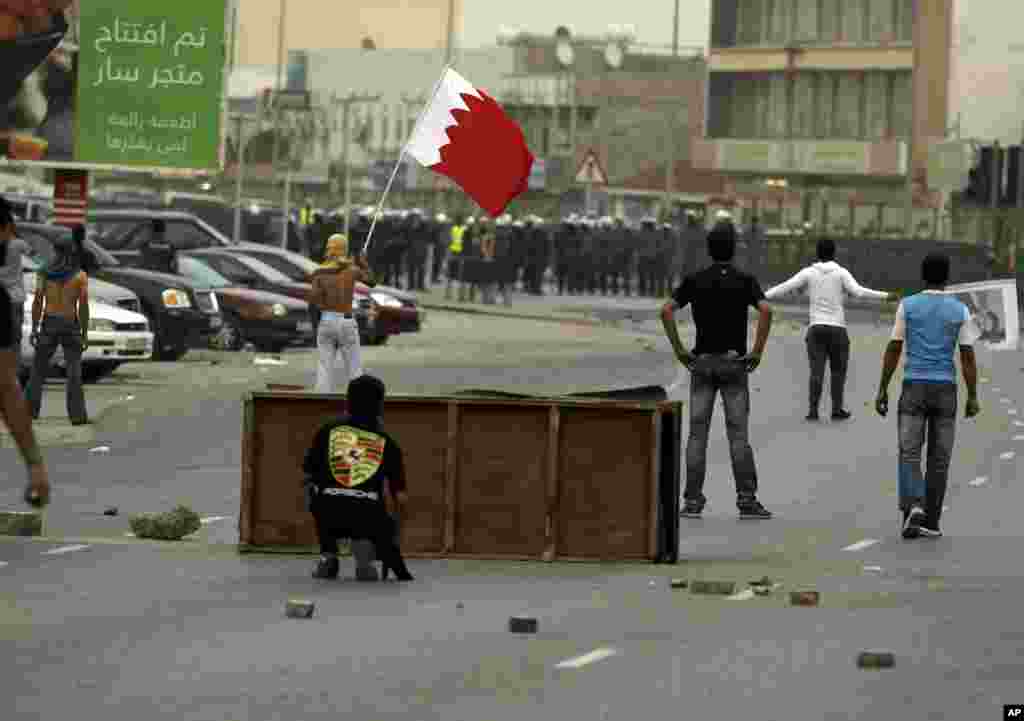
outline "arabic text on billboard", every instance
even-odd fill
[[[0,84],[0,123],[0,155],[2,162],[35,163],[65,167],[118,167],[216,170],[220,168],[224,84],[225,30],[225,0],[178,0],[172,4],[121,0],[45,0],[52,13],[42,20],[31,16],[37,0],[5,0],[0,6],[0,54],[6,73]]]

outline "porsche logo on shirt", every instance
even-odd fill
[[[355,488],[369,481],[378,470],[382,462],[386,439],[378,434],[348,426],[341,426],[331,431],[328,448],[328,462],[333,478],[338,485],[348,488]]]

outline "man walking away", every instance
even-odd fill
[[[700,518],[706,502],[703,492],[709,431],[716,395],[721,393],[741,519],[765,519],[773,517],[757,500],[758,485],[754,456],[748,437],[750,399],[748,375],[759,366],[770,331],[772,312],[756,279],[735,267],[736,231],[730,223],[721,223],[709,233],[707,243],[713,264],[704,270],[686,276],[661,311],[663,325],[678,359],[691,373],[690,431],[686,452],[686,482],[683,517]],[[691,303],[697,332],[696,345],[692,353],[683,348],[675,321],[675,312]],[[752,352],[747,354],[748,307],[759,310],[756,338]]]
[[[835,262],[836,246],[832,238],[821,238],[817,244],[818,262],[805,268],[788,280],[768,290],[765,295],[768,300],[773,300],[791,292],[808,288],[810,297],[810,324],[806,337],[806,343],[810,369],[808,421],[817,421],[819,417],[819,405],[823,387],[825,363],[828,362],[831,374],[832,420],[846,421],[852,416],[844,406],[844,391],[849,361],[850,345],[845,316],[845,294],[879,300],[896,300],[897,294],[873,290],[859,285],[848,270]]]
[[[27,395],[33,418],[38,419],[41,411],[43,389],[53,356],[59,345],[63,348],[67,372],[66,389],[67,412],[73,426],[88,425],[82,378],[81,355],[88,347],[89,309],[88,276],[81,269],[85,231],[82,225],[74,227],[72,246],[63,238],[55,239],[54,245],[57,255],[53,262],[38,275],[32,311],[32,328],[31,341],[36,350]]]
[[[968,392],[964,416],[969,419],[977,416],[980,410],[977,394],[977,367],[973,346],[979,335],[966,306],[954,296],[943,293],[950,274],[950,260],[945,254],[931,253],[922,262],[922,275],[927,289],[903,300],[899,306],[891,339],[885,352],[876,409],[883,418],[888,414],[888,387],[905,347],[904,381],[898,408],[898,434],[899,452],[898,483],[900,508],[903,512],[903,539],[942,536],[939,526],[955,438],[957,399],[957,387],[954,355],[959,345],[962,373]],[[926,473],[921,473],[922,451],[927,436],[928,449]]]
[[[0,266],[0,284],[9,294],[11,312],[10,316],[12,332],[11,350],[15,353],[15,368],[20,364],[24,316],[24,304],[26,297],[22,264],[23,257],[32,252],[30,246],[23,239],[16,237],[16,227],[11,207],[5,199],[0,198],[0,248],[3,248],[4,258]]]
[[[50,487],[47,470],[33,431],[29,409],[17,378],[17,357],[13,349],[14,338],[10,324],[0,324],[0,413],[15,442],[29,473],[29,482],[24,492],[24,500],[32,506],[40,507],[49,503]],[[6,287],[0,286],[0,318],[9,317],[13,314],[12,301]]]
[[[141,263],[143,269],[155,272],[172,274],[176,274],[176,252],[166,239],[166,224],[164,220],[159,218],[152,221],[150,237],[146,239],[141,251]]]
[[[353,379],[362,375],[359,330],[352,308],[355,285],[360,281],[371,287],[376,286],[376,281],[362,256],[354,264],[348,256],[348,241],[345,235],[336,234],[328,240],[326,251],[327,260],[314,274],[308,303],[321,312],[317,330],[317,343],[319,351],[319,361],[316,385],[316,393],[336,393]]]

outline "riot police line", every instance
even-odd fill
[[[651,217],[633,225],[611,217],[599,219],[570,215],[555,223],[535,216],[488,218],[433,216],[421,209],[385,210],[378,219],[367,259],[384,284],[418,292],[443,284],[452,300],[496,302],[499,295],[508,303],[510,291],[542,296],[547,291],[573,295],[633,295],[645,297],[665,297],[687,270],[695,268],[702,259],[704,225],[690,215],[682,227],[658,223]],[[326,238],[343,229],[341,216],[319,217],[309,228],[308,255],[319,261]],[[354,211],[349,230],[350,248],[361,249],[370,230],[374,207]]]

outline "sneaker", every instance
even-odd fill
[[[769,519],[773,517],[772,513],[763,507],[757,500],[739,504],[740,519]]]
[[[925,524],[920,527],[919,532],[921,536],[929,538],[939,538],[943,536],[942,531],[936,526]]]
[[[921,507],[915,506],[909,510],[905,518],[903,526],[902,535],[903,539],[913,539],[917,538],[921,535],[922,527],[925,517],[925,512]]]
[[[686,501],[683,509],[680,513],[680,516],[685,518],[698,519],[702,518],[703,505],[695,501]]]
[[[332,580],[337,578],[339,573],[340,568],[339,559],[335,556],[324,556],[318,562],[313,573],[313,578],[320,579],[327,579]]]
[[[831,417],[833,421],[845,421],[851,419],[852,415],[849,411],[845,410],[839,410],[841,411],[834,412]]]

